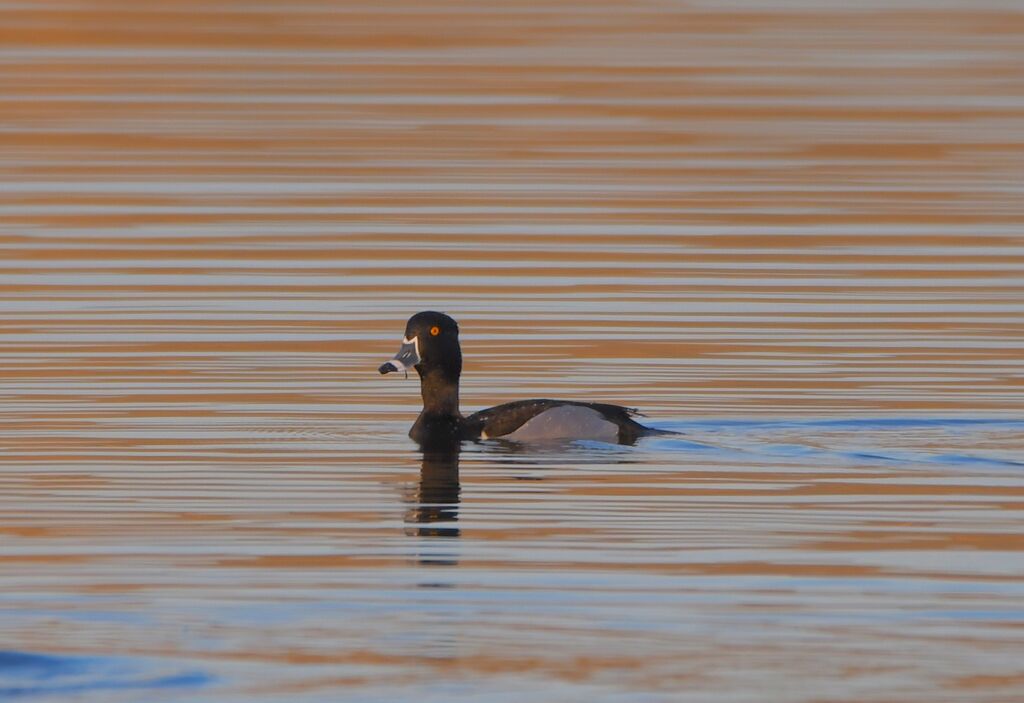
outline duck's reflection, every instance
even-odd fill
[[[422,459],[419,483],[405,498],[410,505],[405,512],[406,534],[411,536],[430,537],[460,537],[460,530],[457,525],[460,496],[459,465],[459,444],[449,446],[422,448]]]
[[[462,535],[458,525],[460,501],[460,454],[462,447],[459,441],[437,445],[420,445],[421,465],[419,481],[408,486],[403,497],[406,507],[404,515],[405,534],[412,537],[443,538],[456,538]],[[517,443],[492,441],[483,450],[477,449],[476,454],[486,453],[489,463],[506,466],[514,472],[510,477],[515,480],[543,480],[536,470],[542,470],[584,457],[588,466],[598,463],[628,464],[637,461],[626,447],[619,445],[581,446],[571,443],[530,446]],[[430,548],[430,557],[420,556],[420,563],[445,564],[458,563],[449,546],[436,551]],[[472,453],[480,444],[469,444]]]

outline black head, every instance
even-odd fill
[[[396,357],[378,367],[381,374],[415,368],[420,377],[421,395],[423,399],[423,411],[410,432],[414,439],[445,437],[456,439],[459,435],[461,418],[458,399],[459,379],[462,368],[462,359],[458,336],[458,326],[451,317],[438,312],[426,311],[415,315],[408,321],[403,342]]]
[[[462,366],[462,358],[458,335],[458,326],[454,319],[440,312],[425,311],[413,315],[407,322],[403,343],[398,353],[393,359],[380,366],[379,370],[381,374],[412,368],[416,368],[421,377],[437,374],[445,378],[457,382],[461,374]]]

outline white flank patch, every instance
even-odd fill
[[[610,442],[616,442],[618,438],[618,426],[604,418],[599,411],[584,406],[565,405],[554,407],[535,416],[511,433],[501,438],[515,441],[530,442],[549,440],[586,439]]]

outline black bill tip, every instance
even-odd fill
[[[393,362],[389,361],[381,365],[378,369],[379,373],[382,375],[393,372],[397,372],[399,369]]]

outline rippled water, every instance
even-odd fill
[[[5,3],[0,66],[0,699],[116,701],[521,701],[524,695],[547,701],[1016,701],[1024,697],[1024,96],[1024,18],[1017,3],[874,3],[849,12],[842,3],[642,3],[532,4],[176,3],[160,8],[110,1]],[[638,405],[651,425],[683,433],[624,446],[582,443],[544,448],[466,443],[459,456],[421,455],[405,434],[419,410],[417,383],[375,373],[396,349],[408,315],[427,308],[450,312],[462,325],[464,411],[533,395]]]

